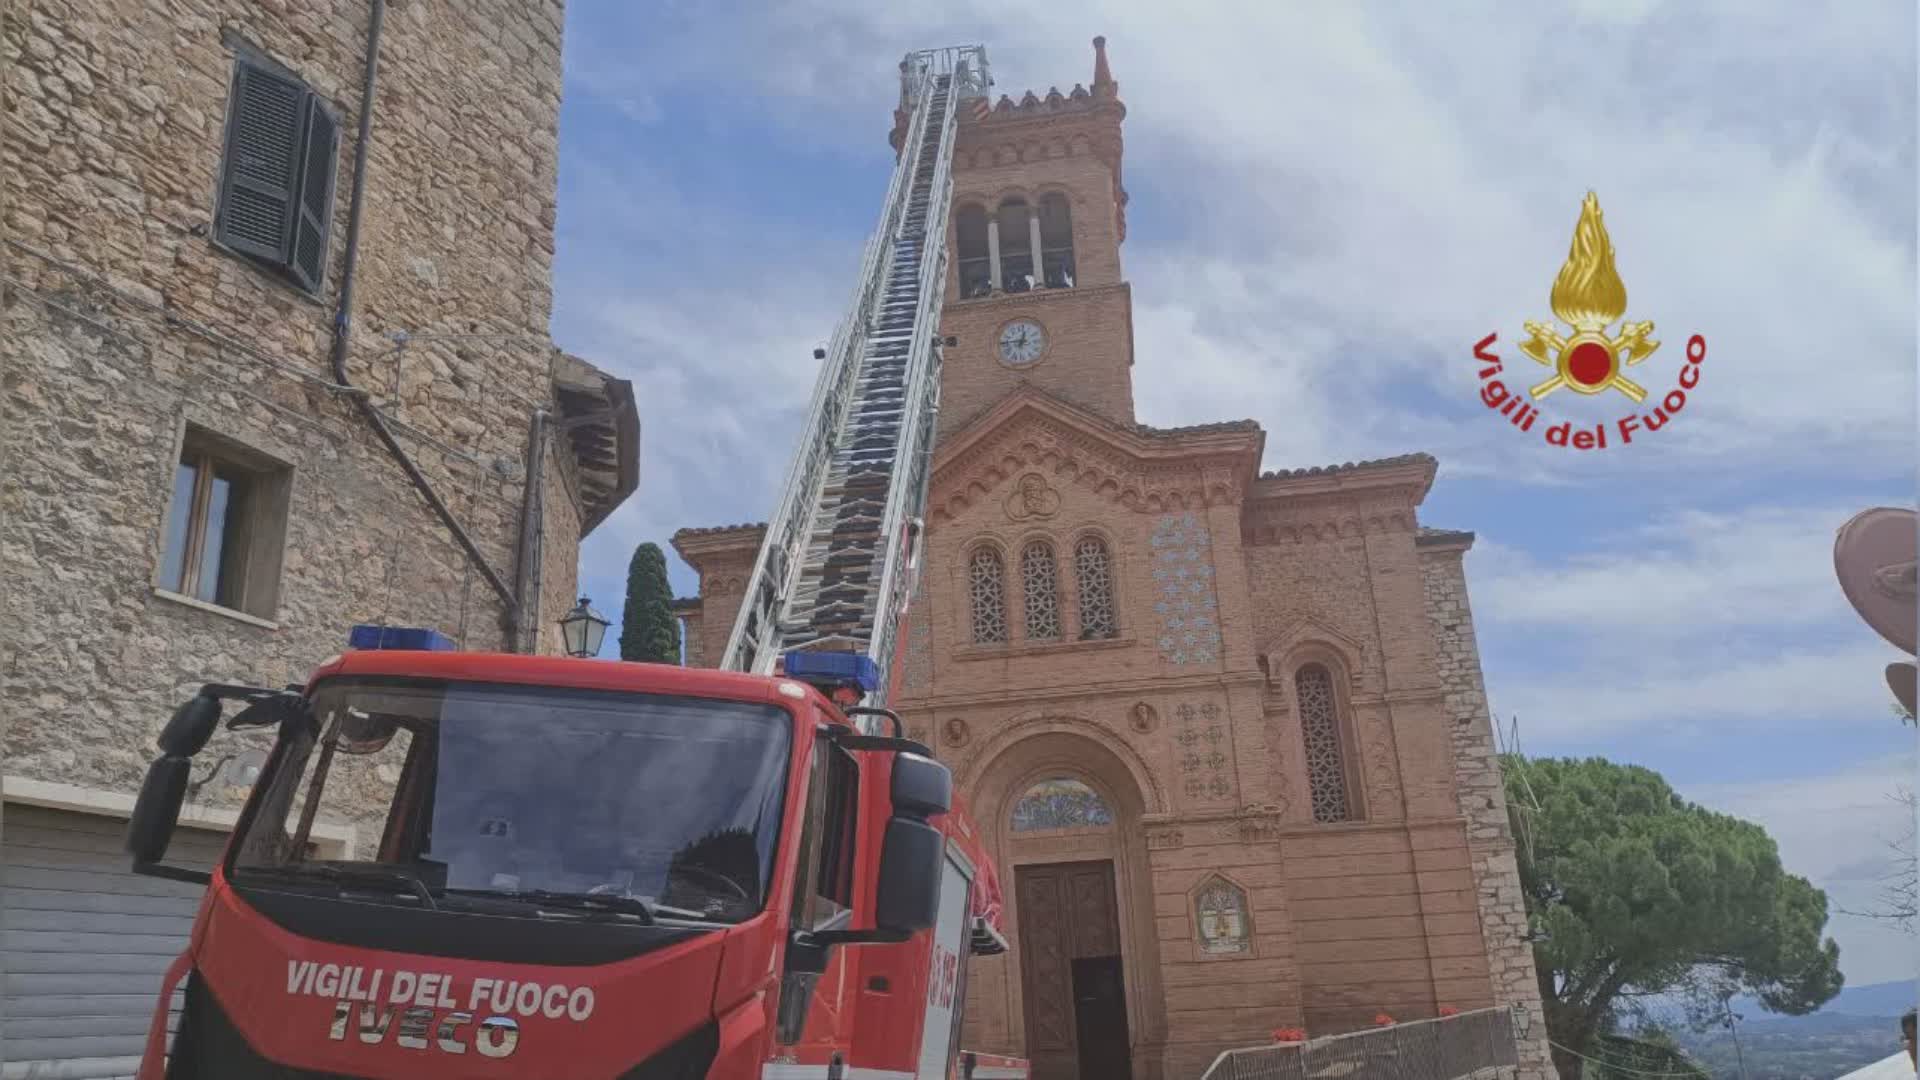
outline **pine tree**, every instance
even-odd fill
[[[671,610],[671,596],[664,553],[658,545],[649,542],[640,544],[630,561],[626,599],[619,645],[622,660],[678,664],[680,660],[679,626]]]

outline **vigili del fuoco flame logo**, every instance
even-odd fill
[[[1474,345],[1473,356],[1480,362],[1481,400],[1522,432],[1532,432],[1543,414],[1537,403],[1563,390],[1591,397],[1609,397],[1612,390],[1639,407],[1647,401],[1649,391],[1626,373],[1659,350],[1652,320],[1620,322],[1627,311],[1627,295],[1595,193],[1586,194],[1568,256],[1553,285],[1550,300],[1553,313],[1572,333],[1563,333],[1555,322],[1527,321],[1519,351],[1553,373],[1521,392],[1503,382],[1504,363],[1492,349],[1498,333],[1490,333]],[[1685,406],[1688,392],[1698,385],[1707,347],[1704,337],[1696,333],[1688,339],[1676,386],[1648,410],[1638,410],[1580,427],[1572,419],[1548,424],[1542,431],[1546,443],[1579,451],[1631,444],[1635,435],[1662,430]],[[1618,322],[1618,333],[1608,332]]]

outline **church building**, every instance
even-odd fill
[[[1197,1078],[1222,1049],[1270,1043],[1280,1027],[1321,1035],[1496,1006],[1513,1009],[1522,1078],[1550,1076],[1543,1018],[1462,565],[1474,535],[1423,526],[1418,513],[1438,468],[1429,455],[1261,472],[1265,431],[1253,419],[1167,429],[1138,421],[1133,390],[1132,292],[1121,265],[1128,197],[1122,182],[1123,105],[1100,37],[1090,85],[1002,98],[963,117],[955,148],[945,351],[925,557],[906,642],[899,709],[911,732],[948,762],[994,853],[1007,894],[1009,953],[972,961],[963,1044],[1032,1058],[1036,1077]],[[762,526],[681,529],[672,545],[700,576],[699,596],[679,601],[690,665],[721,655],[763,534]]]

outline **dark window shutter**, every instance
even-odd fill
[[[232,249],[283,266],[287,261],[292,238],[301,144],[309,94],[305,87],[243,59],[238,61],[229,117],[216,237]]]
[[[317,96],[310,96],[298,200],[289,268],[298,282],[309,291],[319,291],[325,275],[338,143],[338,125]]]

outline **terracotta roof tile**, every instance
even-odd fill
[[[728,525],[705,527],[693,527],[683,528],[672,534],[675,540],[685,537],[689,537],[758,529],[765,530],[767,522],[754,522]]]
[[[1282,479],[1342,473],[1372,468],[1412,464],[1436,464],[1436,458],[1423,452],[1391,457],[1332,465],[1272,471],[1261,474],[1260,479]]]
[[[1234,432],[1256,432],[1261,430],[1258,420],[1244,419],[1168,428],[1160,428],[1142,424],[1132,424],[1132,430],[1143,436],[1155,438],[1177,437],[1186,435]]]

